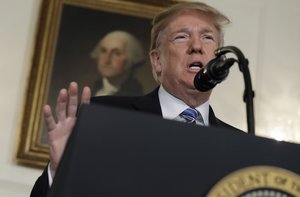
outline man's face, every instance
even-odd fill
[[[152,53],[151,56],[152,63],[157,74],[160,82],[167,91],[177,97],[185,101],[190,95],[196,95],[200,93],[199,91],[195,89],[193,81],[195,76],[209,61],[215,57],[214,52],[218,47],[219,39],[219,33],[215,27],[212,20],[197,11],[191,10],[175,15],[163,32],[160,39],[159,49],[157,53]],[[207,100],[210,94],[209,91],[207,98]]]
[[[108,35],[101,41],[98,59],[98,69],[102,76],[108,78],[115,78],[123,74],[128,68],[128,59],[126,51],[126,43],[124,39],[115,35]]]

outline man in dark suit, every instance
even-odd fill
[[[90,89],[86,86],[83,90],[81,101],[83,103],[98,103],[116,106],[122,108],[154,114],[164,118],[198,124],[208,126],[212,125],[233,128],[215,117],[212,109],[209,104],[209,98],[212,91],[201,92],[196,89],[193,82],[195,76],[209,61],[215,57],[214,51],[223,45],[223,34],[222,25],[229,22],[228,18],[215,9],[205,4],[199,3],[182,3],[171,7],[158,14],[154,19],[151,34],[151,42],[150,55],[154,76],[161,85],[148,95],[137,97],[117,97],[113,96],[101,97],[94,97],[90,99],[91,93]],[[58,96],[56,111],[57,120],[54,119],[50,108],[47,104],[44,109],[45,118],[48,129],[48,138],[50,150],[50,161],[48,166],[42,175],[37,181],[32,192],[32,196],[45,196],[54,176],[69,136],[76,121],[76,114],[78,103],[78,88],[76,83],[72,81],[68,90],[62,89]]]

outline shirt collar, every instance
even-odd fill
[[[169,93],[161,86],[159,88],[158,95],[162,112],[162,114],[163,118],[172,120],[176,118],[179,114],[187,108],[190,107],[187,105],[181,100],[175,97]],[[200,112],[202,116],[204,121],[204,125],[209,125],[209,101],[207,101],[201,105],[196,107],[196,109]]]

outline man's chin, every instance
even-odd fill
[[[204,94],[211,94],[211,91],[213,90],[205,91],[201,91],[195,88],[195,86],[193,86],[189,88],[190,93],[195,95]]]

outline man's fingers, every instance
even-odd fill
[[[57,122],[65,120],[68,117],[76,117],[77,110],[78,106],[78,86],[76,82],[71,82],[69,86],[68,92],[65,88],[60,90],[57,100],[56,109]],[[82,103],[89,103],[90,98],[91,96],[91,92],[90,88],[86,87],[83,89],[82,98]]]
[[[62,121],[66,119],[66,110],[68,97],[67,90],[65,89],[61,89],[58,96],[56,106],[56,116],[58,121]]]
[[[52,114],[52,113],[51,109],[49,105],[45,105],[44,108],[44,116],[46,125],[48,129],[48,131],[51,131],[55,129],[56,127],[56,123]]]
[[[73,117],[75,117],[77,112],[78,104],[78,86],[76,82],[71,82],[69,86],[69,91],[68,89],[69,94],[68,103],[68,116]]]
[[[91,94],[91,90],[90,88],[86,86],[86,87],[83,88],[82,96],[81,99],[81,103],[84,104],[89,104],[90,102]]]

